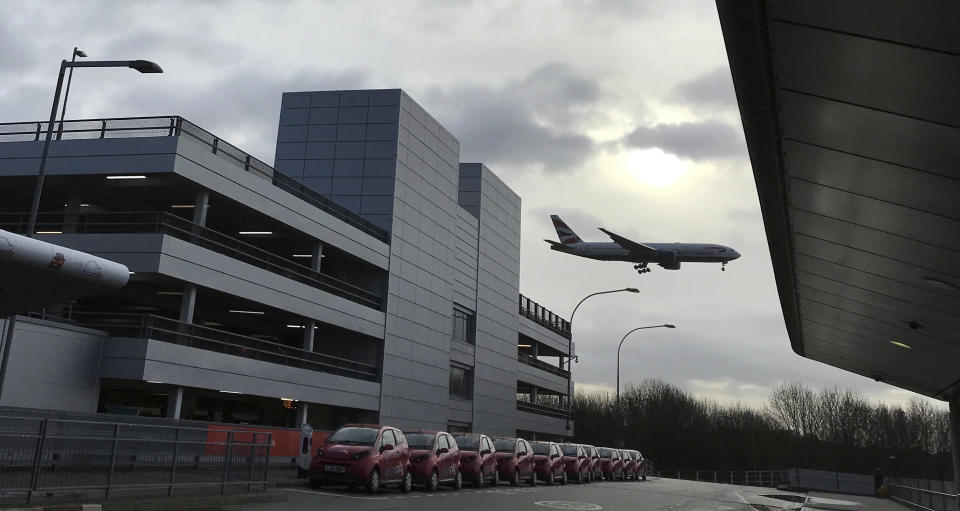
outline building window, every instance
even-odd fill
[[[473,370],[468,368],[459,366],[450,366],[449,392],[450,396],[466,400],[472,400],[473,394]]]
[[[473,313],[466,309],[458,306],[454,306],[453,313],[453,330],[452,337],[453,341],[470,344],[475,344],[475,317]]]

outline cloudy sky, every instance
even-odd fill
[[[126,116],[180,114],[270,163],[273,159],[281,91],[350,88],[403,88],[461,140],[461,161],[483,161],[523,197],[521,291],[565,317],[581,297],[593,291],[628,286],[641,288],[640,295],[622,293],[590,299],[576,315],[575,335],[580,359],[574,374],[581,388],[613,390],[617,342],[633,327],[670,322],[679,328],[641,331],[624,344],[623,382],[659,377],[710,399],[759,405],[778,381],[802,381],[817,387],[833,385],[855,388],[877,400],[902,403],[914,394],[796,356],[789,349],[715,6],[710,0],[623,2],[617,0],[455,2],[427,1],[217,2],[1,2],[0,16],[0,122],[47,119],[59,61],[77,45],[95,59],[152,59],[164,67],[163,75],[141,75],[124,69],[77,73],[71,89],[68,117]],[[722,273],[717,265],[686,264],[680,272],[657,269],[640,277],[629,264],[596,262],[551,252],[542,239],[556,237],[547,215],[557,212],[586,240],[606,241],[598,226],[644,242],[710,242],[735,246],[744,256]]]

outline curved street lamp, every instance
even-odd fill
[[[639,330],[657,328],[677,328],[672,324],[663,324],[661,325],[657,325],[638,327],[631,330],[626,333],[621,340],[618,346],[617,357],[616,401],[617,415],[617,433],[616,444],[617,448],[620,448],[621,438],[620,429],[621,431],[622,416],[620,394],[620,354],[622,346],[624,342],[630,334]]]
[[[570,326],[570,335],[568,338],[568,352],[567,363],[568,377],[567,400],[566,427],[567,436],[569,437],[569,433],[571,429],[571,418],[572,400],[571,396],[572,388],[572,330],[574,317],[581,304],[588,299],[594,296],[622,292],[639,293],[639,289],[628,287],[619,289],[595,292],[588,295],[581,299],[574,308],[571,314],[568,322]]]

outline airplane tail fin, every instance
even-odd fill
[[[569,227],[566,224],[558,215],[551,215],[551,219],[558,235],[561,245],[573,245],[582,243],[581,238]]]

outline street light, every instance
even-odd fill
[[[66,89],[64,93],[64,98],[60,118],[60,124],[58,130],[58,140],[62,134],[63,122],[65,117],[65,113],[69,92],[72,80],[73,67],[71,67],[68,74]],[[74,46],[71,59],[71,63],[75,62],[77,57],[86,58],[87,56],[86,52],[75,47]]]
[[[50,144],[53,132],[53,126],[56,121],[56,111],[60,101],[60,94],[66,69],[89,67],[127,67],[143,73],[162,73],[162,69],[155,63],[143,60],[109,61],[91,61],[79,62],[74,60],[70,61],[63,60],[61,64],[52,107],[45,138],[30,214],[26,236],[34,237],[36,222]],[[83,52],[75,49],[74,56],[86,56]]]
[[[572,384],[572,334],[573,320],[576,313],[581,304],[589,298],[599,295],[622,292],[639,293],[639,289],[629,287],[627,288],[595,292],[587,295],[578,302],[570,316],[569,322],[570,328],[570,335],[568,338],[568,352],[567,363],[568,377],[567,400],[566,429],[568,436],[571,429],[570,418],[571,420],[571,408],[572,402],[571,398]]]
[[[620,395],[620,351],[624,342],[630,334],[639,330],[657,328],[677,328],[672,324],[664,324],[660,325],[657,325],[638,327],[631,330],[626,333],[621,340],[618,346],[617,357],[617,368],[616,391],[617,422],[616,433],[617,431],[616,445],[620,449],[621,437],[620,431],[621,429],[622,417]]]

